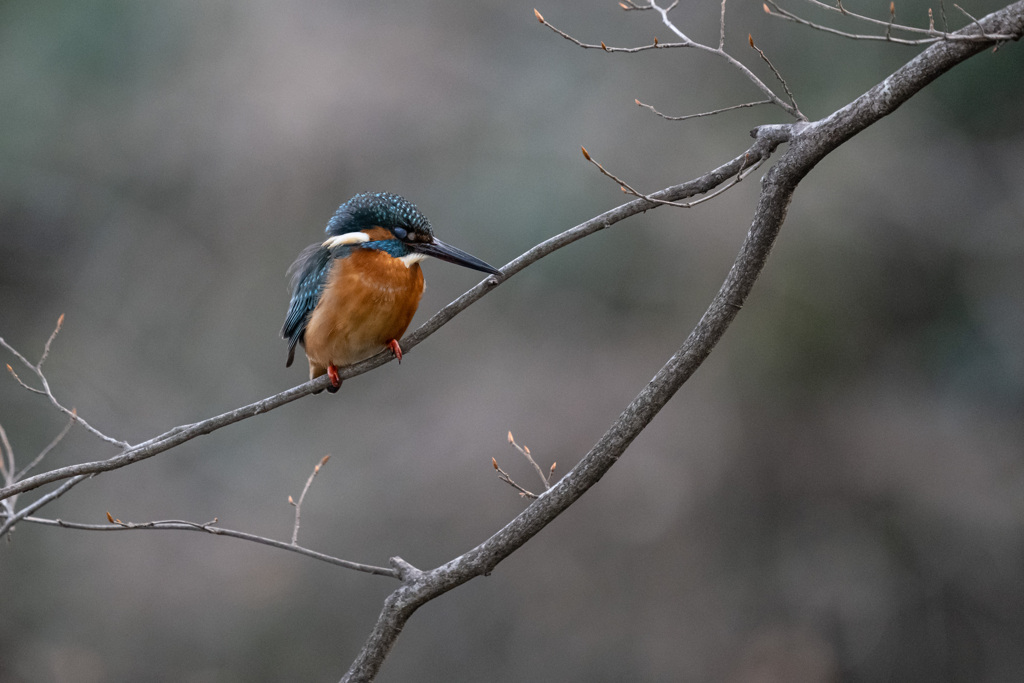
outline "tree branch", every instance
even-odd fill
[[[766,96],[769,100],[800,121],[808,121],[807,117],[797,107],[795,101],[787,102],[779,97],[747,67],[727,52],[724,48],[724,1],[722,5],[722,14],[719,45],[715,47],[692,40],[671,21],[667,14],[677,5],[677,1],[664,8],[652,2],[648,5],[642,6],[631,4],[622,8],[630,10],[641,10],[654,9],[660,14],[663,24],[683,42],[673,43],[661,43],[655,38],[653,44],[631,48],[611,47],[602,42],[598,44],[584,43],[550,23],[534,8],[534,13],[539,22],[567,40],[584,49],[600,49],[606,52],[619,52],[632,53],[655,49],[678,48],[692,48],[712,54],[724,60],[737,70]],[[782,80],[780,75],[775,71],[777,77]]]
[[[341,567],[366,573],[400,579],[402,573],[395,569],[364,564],[350,561],[324,554],[298,545],[231,529],[215,526],[216,520],[203,524],[180,520],[166,520],[141,523],[128,523],[115,520],[109,524],[86,524],[54,519],[26,516],[23,521],[49,526],[88,531],[170,530],[185,531],[196,531],[214,535],[240,539],[295,553]]]
[[[105,460],[77,464],[34,475],[0,489],[0,500],[56,481],[114,470],[157,455],[188,441],[230,425],[280,407],[326,387],[331,380],[325,375],[277,394],[222,414],[192,424],[182,425],[137,445],[128,447],[124,452]],[[503,267],[503,282],[544,257],[580,239],[611,226],[629,217],[657,207],[661,201],[673,201],[708,192],[737,174],[745,166],[769,156],[772,150],[786,138],[783,134],[760,136],[748,150],[725,164],[695,179],[648,195],[649,199],[638,199],[619,206],[538,244]],[[435,314],[401,342],[402,349],[407,354],[457,315],[498,286],[499,282],[494,276],[489,276]],[[389,351],[384,351],[371,358],[339,369],[339,378],[346,379],[357,376],[393,360],[395,356]]]
[[[768,136],[788,137],[789,147],[766,173],[751,228],[719,292],[685,342],[635,398],[592,449],[569,473],[493,536],[461,556],[433,570],[411,574],[403,580],[403,585],[388,597],[373,630],[342,682],[372,681],[410,616],[423,604],[477,576],[489,574],[495,566],[530,539],[600,480],[639,434],[705,360],[737,314],[763,268],[783,222],[797,185],[821,159],[853,136],[890,113],[948,69],[986,48],[984,43],[951,41],[934,45],[852,103],[818,123],[763,126],[751,132],[760,140]],[[1020,1],[982,19],[983,30],[1021,36],[1024,32],[1024,0]]]

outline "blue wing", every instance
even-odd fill
[[[310,316],[318,303],[326,283],[333,260],[331,252],[320,244],[314,244],[305,249],[289,269],[291,280],[292,294],[287,315],[282,330],[282,337],[288,340],[288,354],[286,367],[290,366],[294,359],[295,347],[300,342],[304,342],[304,335]]]

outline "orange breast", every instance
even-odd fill
[[[309,359],[311,379],[326,373],[327,365],[343,366],[367,358],[381,351],[390,339],[399,339],[408,327],[416,311],[424,289],[423,275],[418,262],[408,266],[399,260],[377,250],[357,249],[349,257],[334,261],[324,292],[308,323],[305,334],[305,349]]]

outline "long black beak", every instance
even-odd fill
[[[407,243],[412,250],[421,253],[452,263],[483,272],[500,276],[502,272],[481,260],[459,249],[434,238],[432,242],[415,242]]]

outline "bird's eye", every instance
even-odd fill
[[[391,230],[397,239],[403,240],[407,238],[408,232],[403,228],[396,227]]]

